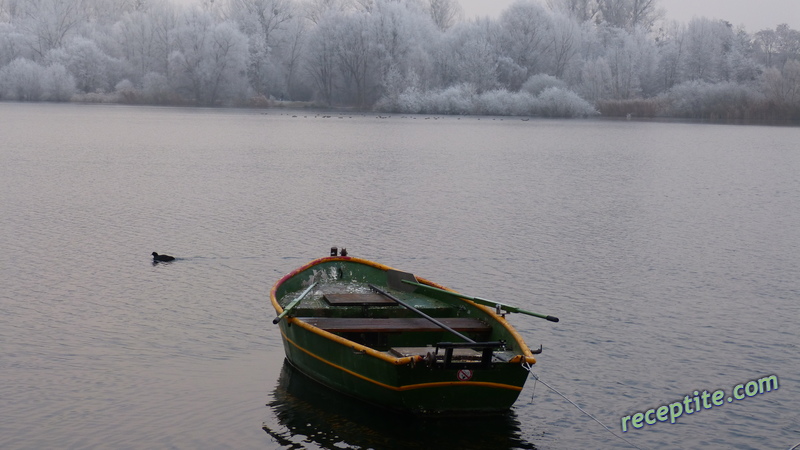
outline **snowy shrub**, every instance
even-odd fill
[[[76,82],[74,78],[64,66],[60,64],[52,64],[45,70],[45,78],[46,100],[61,102],[70,100],[75,93],[76,89]]]
[[[0,94],[4,100],[25,101],[38,101],[42,100],[44,95],[43,79],[43,68],[39,65],[27,59],[20,58],[15,60],[0,70]]]
[[[405,113],[442,114],[471,114],[513,116],[576,117],[582,117],[598,114],[593,106],[570,90],[554,87],[548,88],[537,97],[527,92],[510,92],[504,89],[495,89],[478,94],[471,84],[462,84],[442,90],[424,92],[409,88],[394,101],[386,96],[375,105],[378,110]]]
[[[569,90],[555,87],[551,87],[544,90],[538,97],[539,105],[539,115],[546,117],[583,117],[598,114],[593,106],[575,93]]]
[[[396,106],[397,112],[421,113],[424,107],[421,94],[419,90],[415,88],[410,88],[398,96],[398,100]]]
[[[145,101],[158,104],[165,103],[170,98],[171,92],[168,80],[164,75],[154,72],[148,72],[143,78],[142,85],[142,91]]]
[[[665,95],[669,103],[668,114],[677,117],[711,119],[743,119],[749,117],[749,111],[763,100],[763,96],[749,87],[731,82],[713,83],[698,81],[690,81],[675,86]]]
[[[555,77],[545,74],[539,74],[529,77],[528,79],[522,86],[521,90],[529,93],[535,96],[539,95],[548,88],[555,88],[566,89],[567,85],[565,82]]]
[[[417,87],[419,83],[418,76],[412,71],[407,77],[403,77],[399,70],[392,68],[384,79],[383,83],[385,95],[378,100],[375,105],[376,110],[388,112],[395,112],[418,113],[422,111],[423,106],[420,93]]]
[[[475,102],[476,112],[485,115],[511,115],[512,105],[511,97],[515,95],[504,89],[497,89],[484,92],[478,96]]]
[[[434,114],[472,114],[474,109],[474,98],[476,89],[473,85],[466,83],[449,87],[442,91],[438,91],[429,96],[424,96],[431,101],[425,105],[425,113]]]
[[[127,79],[124,79],[115,85],[115,91],[124,102],[131,103],[136,102],[139,96],[139,92],[131,81]]]
[[[485,92],[477,97],[476,102],[477,112],[481,114],[488,115],[518,116],[531,115],[535,115],[538,109],[538,101],[536,97],[526,92],[513,93],[503,89],[499,89]]]
[[[18,58],[0,70],[0,98],[5,100],[24,101],[65,101],[70,99],[75,90],[75,83],[74,79],[61,64],[54,64],[46,67],[26,59]]]

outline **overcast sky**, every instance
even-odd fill
[[[726,20],[734,25],[744,25],[747,31],[751,33],[767,28],[773,28],[781,23],[787,23],[794,29],[800,29],[800,0],[658,0],[662,8],[666,9],[668,19],[676,20],[686,23],[695,16],[703,16],[716,19]],[[487,16],[496,17],[516,0],[459,0],[468,19],[476,16]]]

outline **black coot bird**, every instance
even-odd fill
[[[156,252],[153,252],[152,254],[154,262],[167,262],[175,260],[176,259],[172,256],[166,255],[160,255]]]

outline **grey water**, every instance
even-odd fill
[[[532,372],[639,448],[789,448],[800,441],[800,132],[799,128],[589,120],[551,121],[484,117],[376,116],[372,114],[269,110],[185,109],[117,106],[0,103],[0,448],[234,448],[238,449],[321,448],[632,448],[532,377],[509,414],[500,417],[425,421],[375,410],[323,389],[284,366],[283,349],[268,300],[269,288],[280,276],[340,245],[350,253],[408,271],[466,293],[560,317],[559,324],[517,314],[509,317],[532,348],[544,347]],[[723,390],[728,398],[736,385],[776,374],[780,389],[651,424],[621,432],[621,418],[683,400],[695,392]],[[174,262],[152,264],[152,251],[177,256]]]

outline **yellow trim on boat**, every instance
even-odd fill
[[[300,327],[306,330],[319,335],[338,344],[351,348],[356,351],[364,353],[395,365],[404,365],[421,360],[421,356],[412,356],[400,358],[393,357],[357,343],[309,324],[297,318],[290,318],[289,323]]]
[[[298,349],[322,362],[356,377],[387,389],[400,392],[409,390],[426,388],[450,386],[476,386],[498,388],[521,391],[523,387],[504,384],[488,382],[459,381],[447,382],[422,383],[412,385],[396,386],[392,386],[370,378],[340,366],[319,356],[297,344],[281,331],[283,338]],[[302,323],[300,320],[296,323]]]

